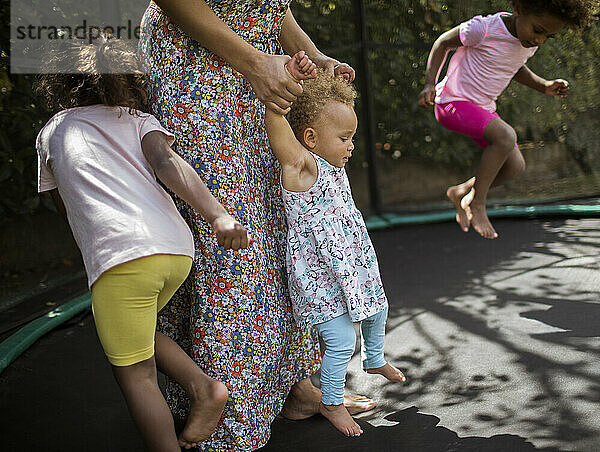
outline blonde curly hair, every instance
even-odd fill
[[[340,102],[352,108],[354,107],[354,101],[357,96],[357,92],[353,85],[347,82],[344,78],[337,76],[333,76],[320,69],[316,78],[303,81],[303,92],[293,104],[287,116],[288,121],[294,133],[299,141],[302,142],[302,136],[306,128],[314,126],[328,102]]]

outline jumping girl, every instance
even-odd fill
[[[487,216],[485,204],[489,188],[500,185],[520,174],[525,169],[525,162],[517,144],[515,130],[496,113],[496,99],[512,79],[549,96],[565,97],[569,90],[569,83],[563,79],[547,80],[533,73],[525,64],[538,48],[565,27],[580,28],[588,25],[599,0],[512,0],[513,13],[501,12],[486,16],[477,16],[442,34],[435,42],[430,52],[426,70],[425,85],[418,98],[419,105],[423,107],[434,106],[435,118],[446,128],[470,137],[484,150],[475,177],[447,189],[447,195],[457,209],[456,220],[466,232],[471,224],[482,237],[492,239],[498,236]],[[446,77],[435,85],[448,52],[457,49],[450,61]]]

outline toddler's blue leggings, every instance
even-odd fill
[[[316,324],[315,327],[325,343],[325,351],[323,355],[321,369],[321,381],[322,403],[326,405],[339,405],[343,403],[345,379],[348,364],[354,352],[356,341],[356,333],[352,322],[346,312],[345,314],[320,324]],[[385,324],[387,318],[387,308],[361,322],[361,344],[362,364],[363,370],[385,366],[384,351]]]

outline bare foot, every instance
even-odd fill
[[[475,181],[474,177],[461,184],[449,187],[447,190],[446,195],[455,206],[456,210],[456,221],[464,232],[468,231],[470,224],[468,213],[468,205],[470,201],[464,205],[461,201],[472,192],[473,185]]]
[[[376,406],[375,402],[371,399],[365,396],[357,395],[344,395],[344,405],[350,414],[353,415],[372,410]]]
[[[290,75],[297,81],[315,78],[317,73],[316,64],[306,55],[305,51],[301,50],[294,55],[288,62],[285,66]]]
[[[320,408],[321,414],[325,417],[341,432],[345,435],[351,437],[355,437],[360,436],[363,432],[361,428],[354,420],[343,404],[339,405],[325,405],[321,403]]]
[[[498,234],[497,234],[488,218],[485,206],[481,206],[471,203],[470,207],[471,213],[471,222],[475,230],[483,237],[489,239],[493,239],[498,237]]]
[[[390,364],[386,363],[385,365],[377,368],[366,369],[366,372],[370,374],[379,374],[391,381],[402,382],[402,383],[406,382],[406,377],[401,371]]]
[[[299,420],[306,419],[318,413],[320,409],[321,394],[320,390],[313,385],[309,377],[293,385],[280,414],[284,417],[291,420]]]
[[[212,379],[209,383],[203,382],[201,388],[193,394],[190,394],[190,412],[186,424],[179,437],[179,445],[185,449],[189,449],[210,438],[216,427],[221,416],[229,395],[227,388],[222,382]]]
[[[280,414],[287,419],[294,420],[301,420],[306,419],[320,412],[321,398],[321,391],[313,385],[309,377],[296,383],[292,388],[285,402]],[[344,405],[351,415],[362,413],[374,409],[376,405],[374,401],[366,396],[356,395],[344,395]]]

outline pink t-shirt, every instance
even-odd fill
[[[463,45],[457,49],[450,61],[446,77],[436,87],[436,103],[443,104],[453,101],[469,101],[490,111],[495,111],[497,98],[508,85],[516,73],[536,51],[538,47],[524,48],[519,39],[513,36],[507,29],[501,16],[511,14],[504,12],[500,12],[493,15],[484,16],[476,16],[470,20],[460,25],[460,39]]]
[[[39,133],[36,143],[38,155],[38,188],[40,192],[57,188],[63,201],[74,237],[81,251],[90,287],[103,272],[121,263],[153,254],[170,254],[194,256],[194,247],[192,235],[187,225],[178,212],[171,198],[159,184],[150,165],[143,155],[141,144],[143,136],[152,131],[161,131],[173,142],[173,135],[162,127],[154,116],[139,112],[131,116],[127,108],[94,105],[63,110],[52,117]]]

